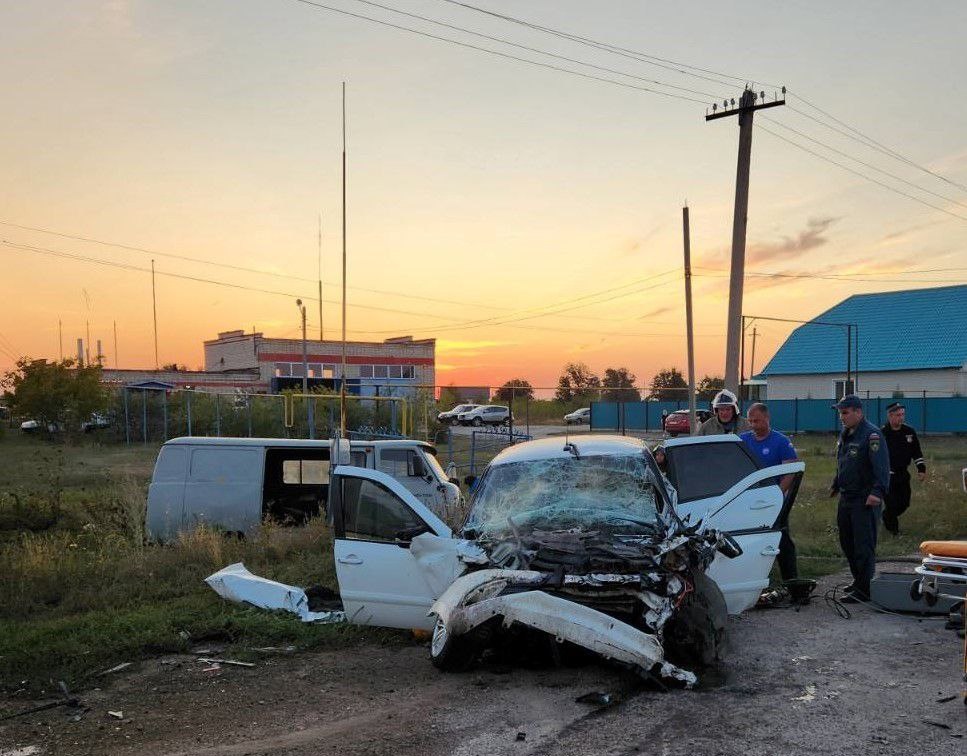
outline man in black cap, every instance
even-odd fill
[[[905,417],[905,407],[901,402],[895,401],[887,406],[888,422],[881,429],[888,447],[890,462],[890,484],[883,512],[884,528],[895,535],[899,534],[899,516],[909,508],[911,495],[909,467],[911,461],[915,464],[919,481],[924,481],[926,474],[926,466],[918,437],[914,429],[904,423]]]
[[[889,489],[889,454],[879,429],[864,418],[862,403],[855,394],[845,395],[834,407],[839,413],[844,428],[837,444],[837,470],[830,489],[830,497],[839,494],[837,521],[841,548],[848,561],[853,580],[852,585],[847,588],[846,602],[869,601],[870,585],[875,569],[875,552],[878,524],[883,502]]]

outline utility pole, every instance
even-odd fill
[[[755,111],[785,104],[785,99],[766,102],[764,92],[757,93],[747,87],[743,92],[737,107],[734,100],[724,102],[720,112],[716,103],[711,114],[706,113],[706,122],[726,117],[737,116],[740,126],[733,226],[729,302],[728,309],[725,378],[725,387],[738,394],[738,386],[745,256],[753,117]]]
[[[318,217],[318,233],[317,237],[318,247],[318,295],[319,317],[319,339],[321,343],[324,339],[323,310],[322,264],[322,219],[320,213]]]
[[[684,268],[685,278],[687,349],[689,396],[689,434],[693,435],[697,432],[694,356],[691,279],[690,248],[689,212],[687,205],[683,207]]]
[[[157,323],[156,295],[155,278],[155,270],[154,259],[152,259],[151,264],[152,295],[153,307],[154,339],[155,365],[155,370],[159,369],[158,346]]]
[[[119,369],[118,349],[116,320],[113,321],[114,351],[114,355],[115,369]]]
[[[302,393],[307,404],[307,421],[309,438],[314,440],[314,410],[313,403],[309,395],[308,386],[308,364],[307,349],[306,308],[301,299],[297,299],[296,303],[301,315],[302,335],[302,352],[303,362]]]
[[[346,236],[346,117],[345,94],[345,82],[342,82],[342,132],[343,140],[342,163],[342,357],[340,391],[340,438],[346,438],[346,379],[347,367],[346,344],[346,291],[347,269]]]
[[[752,340],[751,354],[750,375],[749,374],[750,380],[755,374],[754,366],[755,364],[755,352],[757,332],[757,329],[754,325],[753,329]]]

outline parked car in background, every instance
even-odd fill
[[[85,433],[90,433],[96,430],[105,429],[111,427],[111,418],[107,415],[95,412],[91,415],[90,419],[81,423],[81,430]]]
[[[459,415],[459,424],[466,426],[470,425],[475,426],[508,424],[511,418],[511,414],[508,406],[496,405],[482,405]]]
[[[687,435],[691,432],[689,425],[689,411],[686,409],[674,411],[665,418],[664,431],[673,437],[680,435]],[[704,422],[712,415],[708,410],[699,409],[695,412],[699,426]]]
[[[468,412],[480,406],[476,404],[469,403],[458,405],[448,411],[438,413],[437,417],[437,421],[444,424],[455,425],[459,424],[459,416],[461,413]]]
[[[20,423],[20,430],[24,433],[37,433],[42,430],[42,426],[40,422],[36,420],[28,420]],[[55,433],[60,432],[64,429],[60,423],[52,422],[47,425],[47,431],[50,433]]]
[[[590,407],[586,408],[581,408],[565,415],[564,420],[566,425],[575,424],[590,424],[591,414]]]

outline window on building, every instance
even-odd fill
[[[274,367],[276,376],[285,377],[291,376],[291,367],[290,363],[275,363]]]
[[[359,365],[359,378],[372,378],[373,374],[374,366],[370,365]]]
[[[319,378],[322,377],[322,365],[318,363],[311,363],[308,365],[309,369],[309,377]]]
[[[301,363],[291,363],[291,377],[303,377],[304,373],[303,364]]]
[[[385,365],[372,365],[374,379],[375,378],[388,378],[388,367]]]
[[[330,364],[322,365],[322,377],[328,379],[333,379],[335,376],[335,366]]]
[[[838,380],[834,382],[833,400],[838,400],[847,394],[851,394],[855,393],[855,382],[852,380],[848,381]]]
[[[414,379],[414,366],[410,365],[402,365],[402,378],[407,379]]]
[[[388,367],[388,377],[394,379],[398,379],[402,378],[402,365],[392,365]]]

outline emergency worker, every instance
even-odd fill
[[[881,429],[888,448],[890,461],[890,483],[883,512],[883,522],[885,529],[895,535],[899,534],[899,516],[909,508],[911,495],[909,467],[911,460],[916,467],[918,479],[923,482],[926,476],[926,465],[916,431],[910,426],[905,424],[905,407],[901,402],[897,401],[887,406],[888,422]]]
[[[726,388],[717,393],[712,402],[713,415],[700,426],[697,435],[703,436],[734,433],[738,434],[751,429],[748,420],[740,415],[738,401],[735,395]]]
[[[879,429],[864,418],[862,403],[854,393],[845,396],[834,406],[839,412],[843,428],[837,444],[837,468],[830,490],[830,497],[840,494],[837,517],[840,544],[849,565],[854,582],[846,589],[847,596],[843,600],[849,604],[869,600],[871,582],[875,569],[875,553],[878,524],[884,500],[889,489],[889,453]]]

